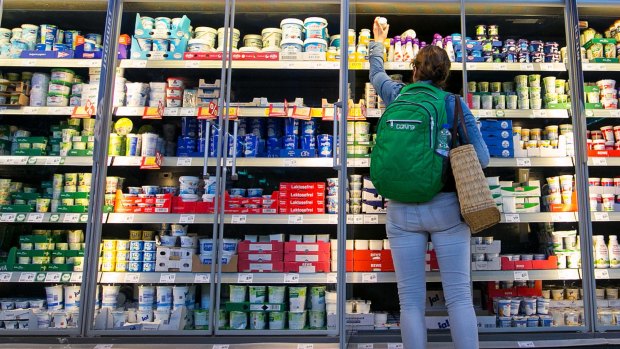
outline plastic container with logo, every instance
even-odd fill
[[[309,38],[304,41],[304,51],[307,52],[315,52],[313,53],[322,52],[327,52],[327,44],[326,40],[313,38]]]
[[[319,39],[324,39],[328,38],[327,29],[327,20],[323,18],[319,17],[309,17],[304,20],[304,26],[306,34],[306,39],[312,38]]]
[[[267,47],[280,47],[280,44],[282,40],[282,30],[278,28],[266,28],[261,31],[262,37],[262,46],[266,48]]]
[[[284,40],[293,39],[297,39],[301,40],[303,37],[304,26],[304,22],[298,19],[294,18],[286,18],[281,21],[280,26],[282,30],[282,39]]]
[[[281,43],[282,53],[285,54],[295,54],[303,52],[304,44],[304,42],[300,39],[283,39]]]

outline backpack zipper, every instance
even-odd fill
[[[387,120],[386,122],[390,124],[390,127],[394,128],[394,124],[395,122],[400,123],[413,123],[420,124],[423,122],[419,120]]]
[[[427,111],[430,121],[430,148],[434,148],[434,134],[435,124],[434,119],[431,112],[427,107],[422,104],[412,102],[404,101],[399,101],[399,103],[403,103],[420,107]],[[394,101],[390,106],[395,105]],[[385,122],[390,122],[390,120],[389,120]],[[387,112],[387,107],[386,110]]]

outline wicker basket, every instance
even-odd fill
[[[455,180],[462,216],[471,229],[472,233],[476,233],[495,225],[500,222],[501,217],[493,198],[475,151],[473,145],[469,144],[453,148],[450,152],[450,161]]]

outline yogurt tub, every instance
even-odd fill
[[[196,38],[198,39],[193,39],[189,40],[188,47],[188,52],[206,52],[210,51],[212,47],[209,42],[210,41],[200,38]]]
[[[213,28],[209,27],[197,27],[195,30],[195,39],[200,39],[205,40],[210,47],[210,48],[214,48],[215,46],[215,42],[217,35],[217,30]]]
[[[286,312],[270,312],[268,313],[269,321],[269,329],[272,330],[279,330],[284,329],[285,322]]]
[[[268,299],[269,303],[284,303],[285,301],[285,286],[268,286]]]
[[[56,83],[50,83],[48,88],[48,92],[50,93],[54,93],[64,95],[68,95],[72,93],[71,83],[64,83],[58,82]]]
[[[62,68],[56,68],[51,70],[51,81],[54,82],[63,82],[71,84],[71,82],[72,84],[74,79],[75,73],[73,70]]]
[[[295,54],[303,52],[304,44],[304,42],[300,39],[283,39],[281,42],[281,49],[284,55],[285,54]]]
[[[282,40],[282,29],[276,28],[266,28],[261,31],[262,37],[262,46],[265,47],[279,47]]]
[[[47,98],[47,106],[54,107],[61,107],[68,106],[69,102],[69,96],[67,95],[57,94],[53,93],[55,94],[49,94]]]
[[[307,52],[327,52],[327,44],[326,40],[322,39],[313,38],[309,38],[304,41],[304,51]]]
[[[307,293],[307,287],[303,286],[290,286],[289,289],[289,309],[292,311],[301,311],[305,310],[306,299]]]
[[[297,39],[301,40],[303,37],[304,23],[302,20],[294,18],[285,18],[280,22],[280,27],[282,31],[282,39],[284,40],[293,39]]]
[[[306,34],[306,38],[316,38],[323,39],[327,38],[327,20],[323,18],[317,17],[309,17],[304,20],[304,26]]]
[[[233,303],[240,303],[245,302],[246,299],[247,287],[242,285],[230,285],[230,302]]]
[[[341,36],[339,35],[333,35],[331,36],[330,37],[329,46],[332,47],[340,48]]]
[[[266,317],[267,313],[266,312],[258,311],[252,311],[254,312],[250,312],[250,329],[257,330],[262,330],[266,328]]]
[[[245,47],[249,47],[262,48],[263,46],[262,35],[250,34],[243,36],[243,42]]]
[[[220,27],[222,28],[218,28],[217,32],[218,44],[218,51],[224,50],[223,49],[224,43],[225,27]],[[237,29],[233,28],[232,34],[233,36],[233,41],[232,45],[234,49],[236,49],[239,41],[240,39],[240,31]]]
[[[243,312],[237,311],[232,311],[229,313],[230,321],[229,319],[229,324],[231,329],[240,330],[246,329],[247,327],[247,314]]]
[[[296,311],[290,311],[288,314],[288,319],[289,329],[294,330],[303,330],[306,324],[306,311],[294,312]]]
[[[266,300],[266,295],[267,291],[266,286],[249,286],[249,302],[253,304],[264,303]]]
[[[167,79],[168,87],[184,88],[184,80],[183,78],[175,77],[170,77],[168,78]],[[188,176],[183,176],[186,177]]]
[[[324,327],[325,325],[325,311],[320,311],[310,310],[309,313],[309,327],[313,329],[319,329]]]

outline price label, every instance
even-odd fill
[[[160,275],[160,279],[159,282],[162,283],[174,283],[176,278],[176,274],[174,273],[163,273]]]
[[[592,158],[591,157],[593,166],[607,166],[608,164],[607,159],[603,157],[594,157],[596,158]]]
[[[253,274],[251,273],[240,273],[239,275],[238,273],[238,278],[237,282],[240,283],[253,283]]]
[[[70,115],[70,108],[56,107],[55,108],[51,108],[49,109],[49,113],[53,115]]]
[[[215,344],[212,349],[229,349],[229,345],[227,344]]]
[[[0,273],[0,282],[10,282],[10,281],[12,277],[12,273],[10,272],[2,272],[4,273]]]
[[[531,167],[531,159],[529,158],[518,158],[516,159],[517,165],[517,167]]]
[[[610,279],[609,272],[607,269],[595,269],[595,278],[598,279]]]
[[[558,269],[558,279],[563,280],[570,280],[575,279],[574,275],[577,274],[575,273],[577,272],[570,269]]]
[[[80,272],[75,272],[73,273],[72,273],[70,278],[70,282],[75,283],[81,283],[83,278],[83,274]]]
[[[329,215],[328,216],[328,224],[337,224],[338,222],[338,215],[336,214],[331,214]]]
[[[62,273],[56,272],[48,272],[45,277],[45,282],[53,282],[53,283],[61,281]]]
[[[508,67],[506,63],[498,63],[494,64],[494,70],[499,70],[504,71],[508,69]]]
[[[16,218],[16,214],[14,213],[2,213],[0,216],[0,222],[15,222]]]
[[[363,68],[363,62],[349,62],[349,69],[352,70],[362,70]]]
[[[189,61],[185,61],[184,66],[186,68],[199,68],[200,66],[200,61],[196,60],[197,61],[187,60]]]
[[[303,224],[304,219],[303,215],[289,215],[288,218],[288,224]]]
[[[284,167],[293,167],[297,166],[297,160],[295,159],[284,159]]]
[[[63,216],[63,223],[78,223],[79,221],[80,215],[76,213],[68,213]]]
[[[535,346],[534,342],[530,341],[518,341],[518,344],[519,348],[534,348]]]
[[[402,343],[388,343],[388,349],[404,349],[404,347]]]
[[[26,219],[26,222],[39,223],[43,222],[44,214],[42,213],[29,213]]]
[[[552,214],[552,221],[555,222],[564,222],[564,219],[562,215],[560,214]]]
[[[23,60],[22,63],[23,66],[34,66],[36,65],[36,61],[32,59],[26,59],[28,60]]]
[[[469,70],[478,70],[478,65],[474,63],[466,63],[466,69]]]
[[[550,71],[554,70],[554,65],[549,63],[542,63],[540,67],[541,70],[544,71]]]
[[[182,116],[196,116],[197,114],[197,109],[195,108],[190,108],[184,107],[186,108],[180,108],[179,115]]]
[[[328,273],[326,276],[326,282],[329,283],[337,283],[337,273]]]
[[[606,71],[607,69],[607,65],[605,64],[600,64],[596,66],[596,70],[601,71]]]
[[[194,283],[199,283],[197,284],[204,283],[202,284],[211,282],[210,281],[210,274],[200,273],[199,274],[195,274],[194,279]]]
[[[233,159],[227,158],[226,161],[226,165],[224,166],[231,167],[233,164]]]
[[[357,345],[357,348],[360,349],[374,349],[374,344],[372,343],[361,343]]]
[[[131,59],[133,60],[127,60],[127,66],[131,68],[146,68],[147,64],[147,60],[135,60]]]
[[[233,224],[246,224],[247,220],[247,215],[232,215],[231,222]]]
[[[128,273],[124,275],[124,282],[127,283],[139,283],[140,279],[140,274],[138,273]]]
[[[488,118],[493,117],[493,111],[491,110],[479,110],[478,112],[479,118]]]
[[[538,118],[546,118],[547,116],[547,110],[541,109],[539,110],[532,110],[533,116],[533,117]]]
[[[363,224],[364,222],[364,217],[361,215],[353,215],[353,224]]]
[[[369,167],[370,165],[370,160],[367,158],[363,159],[360,159],[359,163],[359,167]]]
[[[164,115],[165,116],[179,116],[180,108],[165,108]]]
[[[594,212],[594,217],[596,221],[608,221],[610,220],[608,212]]]
[[[193,224],[195,220],[195,215],[193,214],[181,214],[179,221],[180,224]]]
[[[20,284],[22,282],[33,282],[35,281],[36,273],[32,272],[22,272],[20,275],[19,280]]]
[[[377,273],[363,273],[362,276],[362,283],[377,283]]]
[[[520,221],[520,215],[518,214],[505,214],[505,222],[508,223],[519,223]]]
[[[529,275],[528,271],[514,271],[514,280],[517,281],[528,281],[529,279]]]
[[[93,348],[96,349],[109,349],[113,348],[113,344],[98,344]]]
[[[378,215],[364,215],[363,218],[363,223],[366,224],[378,224]]]
[[[300,278],[299,274],[293,273],[286,273],[284,276],[284,283],[299,283],[300,279]]]
[[[297,349],[314,349],[313,344],[305,343],[307,344],[299,344],[297,345]]]
[[[192,158],[186,157],[181,157],[177,158],[177,165],[175,165],[179,167],[186,166],[191,166],[192,164]]]
[[[530,63],[523,63],[525,64],[520,64],[520,70],[523,71],[533,71],[534,69],[534,65]]]
[[[45,161],[45,165],[50,165],[54,166],[62,164],[62,157],[46,157]]]

